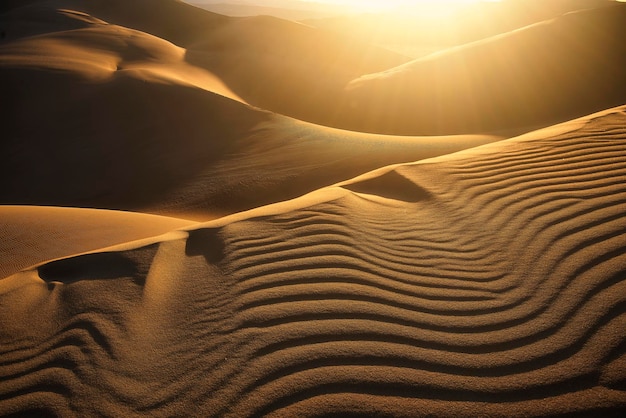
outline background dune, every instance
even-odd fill
[[[402,133],[443,133],[490,131],[516,127],[544,126],[622,104],[626,101],[626,49],[621,40],[626,34],[626,5],[618,3],[612,6],[573,12],[549,21],[431,55],[396,68],[354,80],[349,87],[349,96],[352,107],[344,122],[354,118],[363,130]]]
[[[257,16],[261,15],[278,17],[282,19],[297,21],[316,18],[330,18],[350,12],[350,8],[344,5],[340,5],[329,3],[294,1],[290,0],[238,1],[206,0],[193,0],[188,3],[219,14],[231,16],[244,17]]]
[[[626,101],[624,70],[626,59],[623,43],[626,4],[612,3],[608,6],[572,13],[500,36],[495,36],[437,54],[391,69],[390,61],[375,51],[364,51],[358,38],[342,43],[336,32],[317,30],[267,17],[233,20],[215,32],[226,31],[230,47],[218,52],[212,42],[195,44],[189,49],[188,58],[196,64],[222,75],[232,89],[250,103],[273,111],[320,124],[353,130],[391,134],[412,135],[490,132],[515,128],[518,133],[560,122],[622,104]],[[379,76],[369,75],[360,77],[356,74],[366,72],[370,61],[386,68]],[[246,33],[253,34],[244,51],[232,45]],[[320,55],[306,38],[306,32],[313,44],[324,49]],[[348,55],[343,47],[329,49],[327,45],[348,45]],[[266,82],[260,85],[253,82],[259,76]],[[244,60],[248,65],[233,60],[233,56]],[[324,41],[330,37],[336,38],[334,42]]]
[[[151,7],[149,17],[144,16],[145,2],[56,0],[15,8],[5,14],[7,22],[26,20],[26,12],[37,10],[38,21],[44,9],[72,9],[108,22],[125,26],[160,37],[186,49],[185,60],[214,74],[233,93],[251,105],[309,122],[345,129],[389,134],[414,135],[481,133],[514,129],[519,133],[560,122],[622,104],[626,101],[623,67],[626,61],[623,43],[626,4],[612,2],[609,6],[582,10],[508,33],[491,37],[409,63],[409,58],[344,34],[267,16],[240,18],[222,16],[173,0],[161,0]],[[184,26],[173,24],[178,19],[186,22]],[[12,31],[6,30],[7,39],[13,39]]]
[[[218,25],[229,20],[227,17],[206,11],[199,12],[198,8],[178,0],[136,0],[132,1],[110,0],[7,0],[2,2],[0,12],[4,12],[2,25],[5,29],[5,39],[10,40],[25,34],[21,30],[26,22],[28,27],[37,22],[49,24],[50,12],[54,10],[69,10],[99,17],[107,22],[149,33],[174,43],[180,46],[184,46],[207,33],[207,29]],[[45,27],[32,34],[50,32]],[[33,14],[41,16],[33,21]],[[184,25],[179,24],[184,21]]]
[[[2,27],[6,26],[6,39],[11,40],[24,33],[22,21],[36,20],[26,27],[37,26],[33,33],[50,28],[50,23],[40,30],[39,26],[43,15],[50,19],[54,10],[68,9],[99,18],[109,23],[131,28],[157,36],[187,49],[187,60],[216,74],[237,94],[253,105],[272,111],[312,122],[333,126],[337,97],[349,81],[364,74],[380,71],[407,62],[409,58],[349,36],[317,29],[290,21],[264,16],[241,18],[226,17],[200,9],[176,0],[140,0],[131,2],[119,0],[95,1],[69,0],[36,1],[29,5],[16,7],[6,14]]]

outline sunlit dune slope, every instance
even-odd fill
[[[0,85],[5,106],[0,116],[4,136],[0,149],[3,160],[0,166],[0,203],[77,206],[143,210],[198,217],[205,219],[291,198],[387,164],[412,161],[459,150],[499,139],[491,136],[424,138],[405,138],[361,134],[326,128],[301,122],[249,106],[214,73],[190,64],[185,49],[149,34],[111,24],[76,12],[39,7],[18,9],[20,18],[28,22],[28,10],[35,10],[34,20],[42,21],[44,14],[48,26],[56,28],[49,33],[26,37],[0,44]],[[74,28],[74,19],[79,21],[79,29],[59,30],[64,23]],[[260,86],[265,81],[254,78]]]
[[[626,103],[626,15],[626,3],[612,6],[570,13],[558,18],[495,37],[432,55],[384,72],[365,76],[353,81],[348,88],[350,108],[346,110],[341,119],[345,125],[365,130],[401,133],[443,133],[489,131],[515,127],[548,125],[614,106]]]
[[[115,211],[67,208],[14,206],[0,206],[0,279],[32,265],[56,258],[69,256],[127,242],[156,236],[194,223],[187,220],[150,215]]]
[[[150,241],[45,263],[0,281],[0,414],[90,416],[105,412],[117,416],[313,417],[326,416],[446,417],[507,416],[548,417],[622,417],[626,405],[626,108],[620,107],[563,126],[421,162],[392,166],[294,200],[200,224]]]

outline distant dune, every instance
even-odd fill
[[[622,40],[626,23],[626,5],[620,4],[581,11],[414,61],[408,58],[349,36],[267,16],[240,18],[222,16],[173,0],[161,0],[147,7],[144,0],[132,2],[88,2],[76,0],[56,0],[15,9],[8,13],[11,21],[28,21],[31,12],[38,14],[30,18],[40,24],[45,9],[71,8],[107,22],[122,25],[163,38],[186,49],[184,60],[215,75],[235,95],[253,106],[317,124],[345,129],[395,135],[434,135],[468,133],[487,133],[515,128],[517,132],[553,124],[626,103],[626,84],[623,80],[626,54]],[[141,11],[150,6],[151,13],[147,16]],[[7,39],[12,39],[12,30],[6,30]],[[174,24],[178,20],[186,22],[184,26]]]
[[[625,5],[581,11],[413,61],[364,41],[273,17],[234,18],[211,13],[175,0],[6,0],[0,4],[0,317],[0,416],[388,417],[626,417],[626,60]]]
[[[364,130],[403,133],[447,133],[493,131],[512,127],[545,126],[606,108],[626,103],[626,46],[622,41],[626,36],[626,4],[618,4],[614,6],[571,13],[556,19],[524,28],[513,32],[431,55],[402,66],[355,80],[349,85],[350,110],[346,112],[346,125],[357,124]]]
[[[288,20],[299,21],[309,19],[321,19],[328,18],[349,13],[351,8],[330,3],[308,2],[288,0],[282,1],[263,1],[240,2],[236,1],[215,1],[193,0],[187,2],[189,3],[218,14],[237,17],[263,16],[272,16]]]
[[[352,130],[403,135],[431,135],[492,132],[513,127],[519,132],[564,121],[626,102],[626,84],[624,74],[626,59],[622,40],[626,23],[626,5],[616,5],[573,13],[556,19],[430,56],[390,70],[390,61],[358,48],[349,52],[356,58],[345,59],[346,53],[336,42],[320,40],[336,35],[267,17],[251,18],[222,26],[225,47],[219,51],[215,41],[193,45],[188,54],[191,62],[220,74],[230,87],[251,104],[311,122]],[[365,72],[373,64],[379,64],[386,68],[381,77],[353,75]],[[235,41],[248,32],[250,36],[242,51]],[[260,86],[254,80],[259,76],[266,82]],[[358,57],[376,58],[364,61]]]

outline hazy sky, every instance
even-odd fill
[[[381,10],[399,8],[408,8],[420,5],[420,9],[429,8],[434,10],[439,9],[444,9],[448,8],[452,5],[459,5],[476,3],[481,2],[497,2],[502,0],[301,0],[306,2],[323,3],[335,4],[352,7],[356,10]],[[626,2],[626,0],[615,0],[619,2]]]
[[[476,3],[482,1],[500,1],[498,0],[303,0],[312,2],[323,3],[338,4],[353,7],[357,9],[373,10],[374,9],[385,9],[401,7],[411,7],[415,6],[439,8],[444,7],[448,7],[452,5],[458,5]]]

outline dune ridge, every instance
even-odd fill
[[[452,407],[456,416],[620,416],[626,408],[625,340],[626,188],[623,179],[626,174],[626,108],[622,107],[580,120],[568,128],[548,130],[417,163],[399,165],[320,190],[299,199],[189,227],[138,246],[126,246],[45,263],[0,281],[0,376],[0,413],[91,415],[103,410],[127,416],[197,414],[205,416],[449,416]],[[17,313],[24,320],[16,324],[6,319]]]

